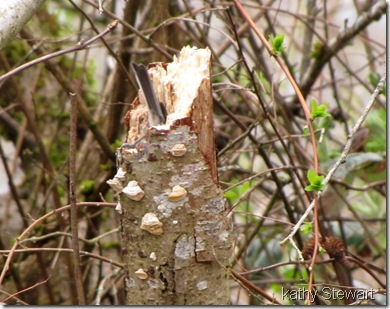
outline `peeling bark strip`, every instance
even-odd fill
[[[117,177],[114,182],[116,190],[128,187],[128,183],[132,181],[130,188],[143,194],[133,194],[138,197],[144,195],[139,201],[125,192],[120,193],[120,202],[117,209],[121,209],[123,252],[126,274],[127,304],[168,305],[218,305],[229,304],[229,291],[230,281],[226,268],[232,253],[231,222],[225,210],[225,201],[222,190],[218,186],[213,130],[211,83],[211,55],[209,50],[186,47],[181,52],[180,57],[169,64],[155,63],[149,66],[149,71],[158,100],[164,104],[168,113],[166,124],[148,128],[148,117],[143,96],[137,99],[127,117],[129,129],[126,143],[118,151],[118,168],[121,176],[126,172],[125,177]],[[135,145],[128,145],[147,135]]]

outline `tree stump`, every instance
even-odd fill
[[[119,194],[118,210],[121,214],[123,256],[125,268],[126,305],[220,305],[229,304],[229,294],[230,280],[226,267],[232,254],[231,221],[226,211],[226,202],[218,183],[217,166],[213,130],[213,109],[211,87],[211,55],[209,50],[186,47],[181,52],[179,58],[168,64],[154,63],[148,66],[148,71],[153,83],[157,99],[165,105],[168,114],[166,124],[152,127],[148,126],[147,110],[141,96],[135,100],[127,118],[129,128],[126,143],[117,151],[118,173],[110,183]],[[145,135],[136,145],[127,146]]]

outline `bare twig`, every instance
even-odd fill
[[[369,269],[365,263],[360,261],[360,260],[353,257],[351,257],[347,256],[346,258],[350,261],[356,264],[363,269],[368,273],[370,274],[372,278],[374,278],[376,282],[380,284],[385,290],[386,288],[386,284],[383,283],[376,274],[371,271],[371,269]]]
[[[95,305],[101,305],[101,301],[104,291],[104,285],[106,281],[115,277],[119,275],[117,274],[120,274],[121,269],[115,269],[114,271],[106,276],[100,281],[99,285],[95,299]]]
[[[304,98],[295,80],[288,69],[284,63],[275,53],[271,45],[264,36],[259,30],[256,25],[251,18],[247,13],[239,1],[240,0],[233,0],[233,2],[244,18],[249,24],[251,28],[256,34],[266,48],[270,55],[273,56],[283,71],[290,82],[295,91],[297,96],[305,115],[306,120],[309,130],[311,138],[313,150],[314,162],[314,169],[318,174],[318,157],[316,140],[314,130],[312,125],[311,120],[310,112],[307,106]]]
[[[342,153],[340,157],[331,169],[330,169],[323,182],[325,186],[324,190],[318,192],[318,199],[325,192],[328,187],[327,185],[335,172],[339,166],[345,162],[351,146],[353,138],[356,133],[366,118],[376,99],[379,95],[383,89],[386,78],[386,73],[384,73],[381,78],[370,99],[367,105],[360,116],[348,137],[346,144]],[[293,228],[291,233],[284,239],[279,244],[283,244],[287,241],[293,242],[293,237],[315,206],[315,201],[314,199],[305,212],[297,223]]]
[[[17,295],[33,289],[41,285],[46,283],[50,278],[50,277],[46,279],[31,286],[22,290],[17,292],[17,293],[10,295],[9,296],[9,297],[3,300],[2,301],[2,302],[6,302],[7,300],[11,298],[15,298],[16,296]],[[19,299],[18,300],[19,302]]]
[[[6,291],[2,289],[0,289],[0,293],[2,293],[13,298],[17,303],[18,305],[21,304],[28,306],[29,304],[17,297],[13,294],[9,293]],[[4,304],[4,302],[1,302],[2,307]]]
[[[70,96],[71,109],[70,114],[70,144],[69,167],[69,175],[70,179],[69,184],[69,188],[71,211],[71,221],[72,241],[73,255],[74,271],[78,301],[78,305],[85,305],[85,296],[83,286],[79,252],[78,233],[78,221],[77,208],[76,185],[77,181],[76,158],[76,154],[77,150],[76,146],[77,142],[77,99],[76,94],[71,93]]]
[[[103,152],[110,160],[115,161],[115,153],[111,146],[111,145],[106,136],[102,131],[100,126],[98,126],[93,118],[89,109],[87,101],[80,96],[79,95],[78,102],[78,110],[80,115],[85,121],[95,138],[100,147]],[[55,77],[57,81],[62,87],[68,93],[73,91],[73,86],[71,80],[67,78],[67,74],[61,68],[57,63],[51,61],[47,61],[43,63],[49,71]],[[27,31],[23,31],[21,34],[22,37],[28,40],[32,39],[32,37]],[[44,48],[35,48],[38,53],[43,54],[45,53]]]
[[[12,247],[6,260],[0,276],[0,287],[8,270],[15,250],[19,245],[21,240],[29,234],[37,225],[53,215],[57,215],[61,213],[70,209],[71,205],[67,205],[60,208],[58,208],[44,215],[38,219],[33,222],[29,227],[25,229],[21,235],[15,239],[14,245]],[[116,207],[117,203],[106,203],[86,202],[77,203],[77,207],[85,207],[83,206],[91,207],[100,207],[104,206],[109,207]]]
[[[31,248],[11,250],[0,250],[0,254],[22,253],[27,253],[46,252],[60,252],[73,253],[73,249],[67,248],[48,248],[44,247],[46,248]],[[120,268],[123,268],[123,264],[119,262],[117,262],[110,258],[99,255],[85,251],[79,251],[80,256],[91,257],[100,260],[113,265]]]
[[[12,173],[8,165],[7,159],[5,155],[0,141],[0,155],[5,171],[7,175],[9,187],[12,195],[16,204],[22,220],[24,226],[27,227],[28,225],[27,217],[18,194],[17,189],[13,180]]]
[[[233,276],[234,277],[238,280],[246,287],[251,290],[256,292],[267,299],[269,301],[274,304],[281,305],[281,303],[273,297],[272,297],[265,292],[250,281],[233,270],[231,269],[230,271]]]
[[[23,240],[19,243],[22,244],[28,242],[35,242],[46,239],[59,236],[64,236],[71,237],[73,236],[69,233],[59,231],[55,231],[55,232],[47,234],[40,236],[35,236]],[[87,239],[80,237],[78,237],[79,241],[81,241],[87,244],[95,244],[101,240],[101,239],[110,235],[114,233],[118,233],[120,230],[119,228],[115,228],[102,234],[92,239]]]
[[[104,38],[104,37],[99,38],[107,49],[109,53],[116,61],[119,67],[130,83],[132,82],[132,79],[130,75],[129,71],[125,66],[123,62],[117,54]],[[91,26],[94,31],[98,34],[98,30],[94,24],[93,20],[77,5],[74,1],[70,0],[70,2],[76,9],[80,11],[80,12],[87,20]],[[133,86],[136,88],[136,85]],[[103,6],[102,9],[103,11]],[[100,8],[99,11],[100,13]]]
[[[118,20],[114,20],[113,22],[109,24],[105,30],[98,35],[84,42],[80,42],[77,44],[67,49],[52,53],[38,58],[24,64],[18,67],[13,70],[8,72],[0,77],[0,83],[4,82],[7,79],[11,76],[20,72],[28,68],[37,64],[59,56],[69,53],[84,49],[103,36],[115,29],[118,24]]]
[[[312,65],[310,67],[304,79],[301,84],[301,90],[305,98],[308,93],[313,85],[325,64],[339,51],[349,44],[350,40],[357,35],[362,31],[375,20],[379,19],[383,14],[386,14],[387,2],[385,1],[379,1],[380,5],[373,7],[371,11],[360,14],[358,19],[356,21],[352,26],[345,29],[345,31],[339,33],[339,35],[330,43],[326,46],[324,46],[323,51],[320,57],[316,58]]]
[[[171,60],[173,59],[172,55],[171,55],[160,46],[144,35],[134,27],[121,18],[119,18],[114,14],[104,8],[103,8],[102,12],[108,16],[114,19],[118,20],[119,23],[126,27],[132,32],[145,42],[150,45],[161,54]],[[86,3],[98,9],[99,9],[98,5],[89,0],[82,0]]]

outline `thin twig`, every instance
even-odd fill
[[[70,92],[70,101],[71,105],[70,118],[70,143],[69,166],[69,175],[70,179],[69,184],[69,188],[71,211],[71,224],[72,240],[73,256],[74,272],[76,287],[76,291],[79,305],[85,305],[85,296],[83,286],[81,268],[80,261],[78,237],[78,221],[77,208],[76,185],[77,181],[76,158],[77,146],[76,148],[77,140],[77,99],[76,94]]]
[[[73,249],[69,248],[49,248],[45,247],[43,248],[31,248],[11,250],[0,250],[0,254],[7,255],[5,254],[18,253],[27,253],[46,252],[54,252],[59,253],[57,252],[73,253]],[[94,258],[110,264],[120,268],[124,267],[122,263],[113,260],[113,259],[103,256],[92,253],[85,251],[79,251],[79,254],[82,256]]]
[[[55,209],[36,220],[27,228],[23,232],[20,236],[15,238],[15,241],[6,260],[0,276],[0,287],[8,270],[15,250],[19,245],[21,240],[29,234],[37,225],[41,223],[49,217],[53,215],[58,215],[63,212],[69,210],[71,206],[68,205]],[[100,207],[104,206],[109,207],[116,207],[116,203],[82,202],[77,204],[78,207],[88,206],[89,207]]]
[[[123,62],[118,55],[113,49],[107,42],[104,38],[105,37],[100,38],[103,44],[107,49],[109,53],[116,61],[119,67],[130,83],[132,83],[132,79],[128,70],[123,63]],[[70,0],[70,2],[76,9],[80,11],[80,13],[84,16],[91,26],[94,31],[98,34],[98,30],[89,16],[89,15],[84,12],[74,1]],[[137,89],[135,83],[134,85],[135,89]]]
[[[281,303],[273,297],[272,297],[265,292],[250,281],[236,272],[234,270],[230,269],[231,274],[238,280],[246,287],[251,290],[256,292],[267,299],[269,301],[274,304],[281,305]]]
[[[119,18],[113,13],[103,8],[103,13],[108,16],[116,20],[124,26],[126,27],[132,32],[145,42],[150,45],[161,54],[171,60],[173,59],[172,55],[171,55],[161,47],[161,46],[154,42],[149,38],[144,35],[134,27],[121,18]],[[82,0],[86,3],[98,9],[98,5],[89,0]]]
[[[54,237],[61,236],[72,237],[72,234],[64,232],[59,231],[55,231],[55,232],[47,234],[40,236],[35,236],[23,240],[19,242],[22,244],[28,242],[37,242],[46,239]],[[91,239],[87,239],[80,237],[78,239],[83,242],[90,245],[93,245],[100,241],[101,239],[114,233],[120,232],[120,228],[115,228],[113,229],[95,237]]]
[[[297,96],[305,115],[306,120],[309,130],[311,138],[313,150],[314,162],[314,169],[318,174],[318,157],[316,140],[314,131],[313,126],[311,120],[310,112],[307,106],[304,98],[295,80],[290,72],[286,66],[283,62],[282,59],[277,56],[273,50],[273,48],[263,35],[259,30],[254,22],[245,10],[239,1],[240,0],[233,0],[236,7],[244,18],[249,24],[251,28],[256,34],[269,53],[276,61],[285,74],[287,78],[290,82],[295,91]]]
[[[0,289],[0,293],[2,293],[13,298],[16,302],[17,306],[18,305],[22,304],[27,306],[30,305],[19,298],[15,296],[16,295],[7,292],[7,291]],[[1,303],[2,307],[4,304],[4,303],[2,300]]]
[[[114,20],[113,22],[109,24],[105,30],[96,36],[82,43],[82,41],[75,45],[67,49],[58,51],[38,58],[24,64],[18,67],[13,70],[8,72],[0,77],[0,83],[3,82],[11,76],[20,72],[28,68],[37,64],[59,56],[69,53],[84,49],[103,36],[115,29],[118,24],[118,20]]]
[[[374,103],[376,99],[382,91],[383,89],[386,78],[386,71],[382,76],[369,101],[367,105],[360,116],[348,137],[346,144],[342,153],[340,157],[331,169],[330,169],[323,182],[325,186],[324,190],[318,192],[318,199],[325,192],[328,187],[327,185],[335,172],[339,166],[345,162],[348,154],[351,147],[353,138],[356,133],[366,118]],[[293,228],[290,234],[284,239],[280,243],[281,245],[288,241],[293,242],[293,237],[300,227],[304,221],[312,211],[315,205],[315,201],[314,199],[300,219],[297,223]]]
[[[2,161],[4,168],[5,171],[7,175],[10,191],[12,195],[17,207],[21,217],[24,227],[28,227],[27,216],[23,207],[16,188],[13,178],[12,173],[8,165],[7,159],[4,152],[0,141],[0,157]]]
[[[31,286],[26,288],[22,290],[17,292],[17,293],[10,295],[5,299],[1,301],[4,303],[9,299],[12,298],[16,298],[16,295],[23,293],[38,287],[39,286],[46,283],[50,278],[49,276],[48,278]]]
[[[387,3],[384,1],[379,1],[380,5],[374,6],[372,7],[371,11],[360,14],[360,15],[352,26],[347,28],[343,31],[339,33],[337,37],[331,42],[323,46],[322,54],[314,60],[313,64],[310,67],[301,84],[301,90],[304,96],[306,96],[317,79],[318,75],[321,73],[322,69],[327,62],[342,49],[349,44],[350,40],[356,36],[375,20],[378,20],[382,15],[386,14]]]
[[[93,134],[102,151],[106,156],[106,157],[115,162],[115,152],[112,147],[106,136],[102,131],[99,125],[97,125],[89,108],[86,100],[84,100],[82,96],[79,96],[78,101],[78,110],[81,117],[86,123]],[[62,87],[68,93],[73,91],[73,85],[71,81],[67,76],[67,75],[56,62],[52,61],[45,61],[44,64],[48,71],[54,76],[57,81]],[[21,36],[26,39],[32,46],[31,41],[32,37],[31,34],[24,30],[21,32]],[[45,54],[45,49],[37,47],[35,49],[38,54]],[[28,119],[30,124],[33,123],[32,120]],[[26,113],[26,117],[30,114]],[[33,131],[35,135],[35,131]]]
[[[372,278],[374,278],[377,283],[381,285],[385,290],[386,288],[386,284],[383,283],[376,274],[372,271],[371,270],[365,263],[360,261],[360,260],[353,257],[346,256],[347,260],[352,262],[356,264],[361,268],[365,270],[368,274],[370,274]]]
[[[103,278],[100,282],[98,287],[97,292],[95,299],[95,305],[101,305],[101,300],[105,290],[104,289],[104,285],[106,281],[113,278],[119,274],[120,274],[121,270],[122,269],[115,269],[114,271]]]
[[[274,57],[292,85],[302,105],[311,137],[314,159],[314,169],[318,174],[318,158],[316,142],[314,131],[310,118],[310,113],[295,81],[288,69],[281,59],[275,54],[271,45],[265,38],[261,32],[260,32],[251,18],[244,9],[238,0],[233,0],[237,8],[250,26],[255,32],[268,51],[270,55]],[[295,225],[295,218],[291,206],[287,199],[282,186],[275,172],[272,171],[271,174],[281,195],[287,213],[290,221]],[[257,144],[257,149],[262,156],[268,167],[271,168],[272,166],[271,162],[261,146]],[[273,127],[273,128],[283,145],[283,141],[272,122],[269,116],[268,119]],[[250,74],[253,86],[257,88],[254,79],[253,74]],[[262,100],[257,89],[255,92],[260,103]],[[303,182],[299,176],[298,172],[294,171],[302,186]],[[298,242],[302,247],[302,241],[299,234],[297,236]],[[244,65],[246,66],[248,71],[250,71],[248,65],[243,56]],[[294,165],[291,155],[289,156],[291,165]],[[240,50],[241,50],[240,43],[237,37],[237,43]],[[264,105],[262,110],[266,113]],[[287,147],[284,147],[289,155]],[[252,135],[248,135],[249,138]],[[241,52],[242,56],[243,52]]]

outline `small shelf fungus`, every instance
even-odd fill
[[[157,259],[156,253],[154,252],[152,252],[149,257],[151,257],[149,258],[153,261],[156,261]]]
[[[114,177],[114,178],[118,178],[118,179],[123,181],[125,179],[126,171],[124,170],[120,167],[117,172],[115,176]]]
[[[140,201],[145,195],[145,193],[138,184],[138,182],[136,181],[130,181],[126,187],[122,190],[122,194],[123,193],[131,199],[136,201]]]
[[[159,221],[158,217],[153,213],[147,213],[142,217],[141,229],[145,230],[154,235],[160,235],[163,233],[163,229],[162,228],[163,224]]]
[[[184,199],[187,194],[187,191],[182,187],[178,185],[177,185],[172,188],[172,192],[169,194],[168,199],[171,202],[176,202],[181,200]]]
[[[118,201],[117,206],[116,204],[115,210],[120,214],[122,214],[122,207],[120,201]]]
[[[183,144],[175,144],[169,151],[172,155],[176,157],[180,157],[184,155],[187,151],[187,149],[185,145]]]
[[[146,280],[148,278],[148,274],[141,268],[139,269],[135,272],[135,273],[138,278],[142,280]]]
[[[122,181],[119,179],[115,177],[112,179],[110,179],[105,182],[117,193],[120,193],[123,189]]]
[[[123,185],[122,183],[125,178],[126,172],[121,168],[119,168],[116,174],[113,179],[110,179],[105,182],[117,193],[120,193],[123,189]]]

